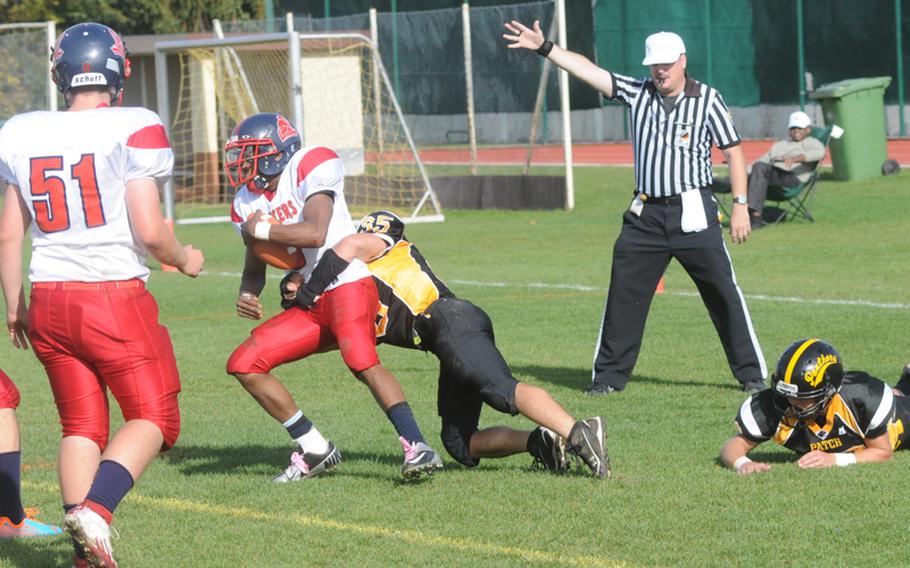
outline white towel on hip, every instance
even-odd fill
[[[698,232],[706,229],[708,225],[703,201],[700,190],[689,190],[681,194],[682,209],[681,222],[681,230],[686,233],[693,232]]]

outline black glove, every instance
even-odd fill
[[[282,309],[286,310],[297,304],[294,298],[288,299],[286,297],[289,292],[288,285],[292,276],[297,273],[292,271],[287,274],[282,280],[279,285],[280,295],[280,304]]]

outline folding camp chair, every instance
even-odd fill
[[[769,221],[772,225],[784,220],[794,220],[798,215],[809,221],[814,222],[809,207],[819,175],[817,167],[807,180],[801,184],[787,187],[769,186],[766,201],[775,202],[782,213]],[[813,127],[810,135],[819,140],[827,147],[833,125],[822,128],[818,127]]]

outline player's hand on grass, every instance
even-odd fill
[[[772,466],[767,463],[754,461],[750,461],[743,464],[736,473],[741,476],[746,476],[754,473],[765,472],[770,470]]]
[[[797,466],[804,469],[813,468],[818,468],[831,467],[836,465],[836,459],[835,455],[818,450],[814,450],[801,456],[797,461]]]
[[[193,247],[193,245],[184,245],[184,249],[186,256],[186,260],[183,265],[179,269],[182,273],[193,278],[195,278],[202,270],[204,263],[204,255],[202,251]]]
[[[249,292],[242,292],[237,299],[235,303],[236,309],[239,316],[247,319],[258,320],[262,318],[262,306],[257,296]]]
[[[503,25],[509,33],[502,34],[502,37],[511,42],[506,46],[511,49],[522,48],[534,51],[541,47],[545,40],[544,34],[541,29],[539,20],[535,20],[532,29],[515,20],[512,21]]]

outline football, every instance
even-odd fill
[[[251,246],[254,253],[257,257],[267,264],[276,268],[287,270],[292,269],[298,269],[304,267],[306,263],[305,256],[299,248],[280,244],[274,242],[254,239]],[[280,224],[275,218],[268,215],[263,215],[260,219],[272,224]]]

